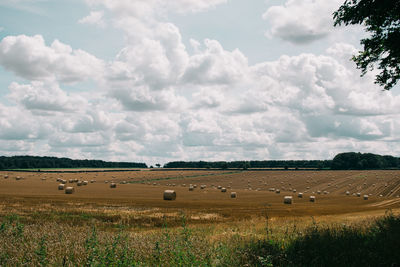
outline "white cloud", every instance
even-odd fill
[[[167,21],[170,13],[188,14],[206,10],[228,1],[222,0],[206,1],[182,0],[164,1],[158,0],[138,1],[87,0],[93,10],[81,23],[102,24],[104,13],[111,27],[123,30],[125,43],[113,60],[105,62],[87,53],[56,40],[50,46],[46,45],[42,36],[7,36],[0,43],[0,65],[30,82],[12,82],[7,96],[9,106],[0,105],[0,151],[31,154],[47,154],[80,158],[85,157],[112,160],[144,161],[151,163],[177,160],[297,159],[328,158],[341,151],[367,151],[379,153],[399,153],[388,143],[400,140],[400,117],[398,113],[400,106],[400,97],[390,92],[383,92],[373,83],[374,77],[369,73],[363,78],[349,59],[356,49],[347,43],[333,43],[326,51],[319,54],[301,53],[294,55],[282,55],[276,60],[250,65],[245,54],[238,49],[226,49],[218,40],[190,41],[194,54],[187,51],[180,31],[177,26]],[[331,32],[331,8],[340,6],[337,1],[288,1],[282,6],[271,7],[264,15],[270,25],[270,35],[295,43],[303,43],[322,38]],[[82,81],[95,82],[90,91]],[[75,83],[73,91],[65,83]],[[10,145],[2,146],[7,141]]]
[[[75,112],[82,108],[86,103],[86,99],[78,95],[70,96],[61,89],[59,87],[57,83],[47,83],[35,81],[30,84],[20,84],[13,82],[9,87],[10,93],[8,98],[17,103],[22,105],[26,110],[49,112],[55,111],[62,112]]]
[[[26,79],[39,81],[56,80],[66,83],[71,83],[81,81],[103,74],[103,62],[92,55],[82,50],[73,50],[71,47],[56,40],[49,46],[46,45],[42,36],[38,35],[32,36],[20,35],[18,36],[8,36],[2,39],[0,43],[0,64],[6,69],[13,72],[19,76]]]
[[[102,11],[91,11],[89,15],[79,20],[78,23],[96,25],[100,27],[104,27],[105,26],[105,22],[103,20],[104,12]]]
[[[328,1],[322,0],[288,0],[282,5],[270,7],[263,15],[263,18],[269,22],[270,27],[266,35],[273,37],[277,37],[283,40],[298,44],[308,43],[326,37],[333,29],[333,12],[344,2],[341,0]]]

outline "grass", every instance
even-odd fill
[[[152,228],[136,226],[132,223],[125,223],[118,218],[110,225],[109,219],[96,218],[96,214],[83,214],[63,213],[58,212],[59,220],[45,220],[49,215],[39,213],[32,217],[27,217],[14,214],[0,216],[0,266],[362,266],[397,266],[400,262],[400,216],[390,213],[374,219],[347,221],[343,223],[332,223],[328,217],[326,221],[307,218],[272,218],[256,219],[239,222],[196,225],[188,223],[187,214],[181,213],[175,219],[175,226],[169,226],[170,219],[163,217],[161,227],[158,222]]]

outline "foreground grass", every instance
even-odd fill
[[[111,229],[103,230],[99,225],[88,223],[84,224],[58,223],[40,220],[26,221],[21,216],[12,214],[0,217],[0,266],[396,266],[400,264],[400,216],[389,213],[382,217],[353,224],[324,224],[313,222],[306,224],[293,222],[287,223],[274,223],[272,219],[264,220],[262,227],[252,227],[253,222],[220,226],[211,225],[195,226],[188,226],[184,213],[180,217],[180,227],[167,227],[167,220],[161,228],[143,231],[133,230],[122,223]]]

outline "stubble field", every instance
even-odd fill
[[[12,241],[9,236],[0,235],[5,242],[2,249],[12,254],[0,255],[0,260],[4,265],[29,263],[33,265],[40,263],[41,257],[37,252],[43,239],[59,244],[46,246],[46,260],[53,265],[74,265],[87,264],[88,259],[86,246],[92,227],[97,229],[97,239],[106,253],[115,240],[115,233],[122,230],[127,234],[129,251],[135,251],[132,260],[148,265],[174,266],[175,253],[184,253],[189,263],[207,257],[208,265],[218,266],[220,261],[235,265],[250,260],[232,256],[240,245],[253,240],[263,240],[267,237],[285,244],[299,236],[309,227],[316,224],[329,227],[333,225],[368,225],[374,219],[390,211],[397,215],[400,210],[400,171],[254,171],[224,170],[144,170],[140,171],[60,173],[54,172],[0,172],[0,213],[2,225],[9,225]],[[18,230],[18,222],[24,225],[23,234],[27,236],[25,249],[21,249],[14,232]],[[65,186],[74,186],[74,194],[65,194],[64,190],[57,190],[60,183],[57,179],[66,180]],[[175,190],[178,197],[173,201],[163,200],[163,192],[168,189]],[[171,235],[174,242],[190,242],[190,246],[169,248]],[[161,258],[154,259],[154,249],[165,246]],[[293,196],[293,204],[283,204],[284,196]],[[78,186],[77,181],[88,181],[87,185]],[[317,199],[314,203],[308,199],[312,195]],[[116,188],[110,188],[110,182],[116,183]],[[221,192],[218,186],[226,188],[227,192]],[[231,198],[231,192],[236,192],[237,198]],[[189,191],[190,184],[194,187],[193,191]],[[188,257],[189,252],[197,255]],[[297,193],[304,193],[300,199]],[[74,246],[82,246],[77,251]]]

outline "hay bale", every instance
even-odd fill
[[[165,190],[163,195],[163,199],[166,200],[175,200],[176,198],[176,192],[173,190]]]
[[[284,199],[284,204],[292,204],[293,200],[293,197],[291,196],[285,196]]]
[[[223,187],[222,189],[221,187],[221,192],[226,192],[227,190],[227,189]]]
[[[9,176],[8,175],[4,175],[4,179],[8,179]]]
[[[279,194],[280,193],[280,189],[276,189],[275,192],[275,193]]]
[[[65,189],[65,185],[63,184],[59,184],[58,186],[58,190],[64,190]]]
[[[295,189],[293,189],[293,193],[296,193],[298,191]]]
[[[74,191],[74,187],[66,187],[65,190],[65,194],[73,194],[75,190]]]
[[[77,184],[77,186],[82,186],[83,182],[82,181],[78,181]]]
[[[200,189],[205,189],[206,187],[206,185],[202,185],[201,184]]]
[[[364,200],[368,200],[369,196],[368,195],[364,195],[363,198]]]
[[[87,185],[88,183],[88,181],[84,181],[83,180],[82,185]]]
[[[237,197],[237,193],[235,192],[231,192],[231,198],[236,198]]]
[[[116,186],[116,183],[112,183],[114,182],[110,183],[110,188],[116,188],[117,184]]]
[[[46,181],[46,178],[44,177],[41,178],[42,181]]]
[[[14,179],[19,180],[23,179],[19,176],[18,176]]]
[[[222,188],[223,187],[219,185],[218,187],[217,185],[217,189],[221,190]]]
[[[350,192],[348,191],[346,191],[346,195],[349,196],[350,194]]]
[[[194,187],[192,186],[190,186],[189,189],[189,191],[194,191]]]
[[[360,197],[361,195],[361,193],[356,193],[357,197]]]
[[[310,196],[309,201],[311,202],[315,202],[316,201],[316,197],[314,196]]]
[[[62,185],[63,184],[66,184],[68,182],[65,180],[61,180]]]
[[[303,198],[303,193],[301,192],[298,193],[298,198]]]
[[[69,179],[68,183],[69,182],[70,183],[74,183],[74,180],[73,179]]]
[[[96,181],[95,180],[91,180],[90,183],[95,183]]]

